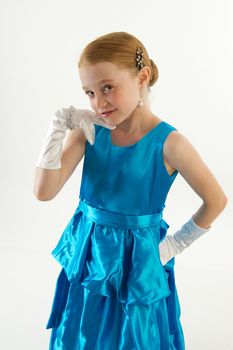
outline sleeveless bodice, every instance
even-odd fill
[[[138,142],[128,146],[120,146],[112,144],[110,130],[99,125],[95,125],[95,142],[93,146],[86,142],[85,156],[82,173],[82,178],[79,197],[85,202],[97,208],[103,209],[112,212],[129,215],[139,215],[156,213],[162,211],[165,206],[166,197],[172,184],[178,173],[177,169],[172,175],[169,175],[163,161],[163,145],[166,138],[170,132],[177,129],[163,120],[141,138]]]

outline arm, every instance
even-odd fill
[[[204,202],[193,216],[195,223],[204,228],[208,228],[218,215],[222,212],[226,205],[227,201],[227,197],[217,180],[202,159],[200,155],[187,138],[178,131],[174,131],[169,134],[164,144],[164,157],[171,166],[178,170],[181,175]]]
[[[211,224],[224,208],[227,202],[227,198],[219,184],[196,150],[186,137],[177,131],[175,131],[169,135],[164,144],[163,155],[166,160],[173,168],[177,169],[184,178],[193,189],[202,199],[203,203],[196,213],[182,226],[180,230],[176,231],[173,235],[167,234],[159,244],[160,259],[164,266],[168,261],[186,248],[211,228]]]
[[[45,201],[53,199],[58,193],[70,177],[79,163],[83,157],[85,152],[85,145],[86,139],[85,135],[80,128],[76,128],[75,130],[69,131],[65,139],[61,159],[61,168],[57,169],[45,169],[37,166],[35,172],[35,176],[34,180],[33,191],[35,196],[38,200]]]
[[[69,108],[63,108],[57,111],[53,115],[36,164],[36,170],[33,191],[37,198],[44,201],[53,199],[60,190],[71,175],[80,161],[85,151],[85,141],[87,140],[92,146],[95,141],[95,129],[94,124],[101,125],[112,130],[117,126],[111,126],[102,119],[102,118],[92,111],[83,109],[76,109],[72,106]],[[62,145],[66,136],[66,141],[65,146]],[[67,135],[68,129],[73,130]]]

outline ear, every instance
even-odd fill
[[[144,66],[140,71],[139,73],[138,80],[140,87],[142,87],[142,88],[148,85],[149,81],[150,81],[151,71],[150,67],[148,66]]]

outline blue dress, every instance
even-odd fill
[[[46,329],[51,328],[49,350],[185,350],[184,336],[180,319],[181,311],[175,282],[174,269],[175,258],[171,259],[164,267],[160,261],[158,245],[165,236],[170,225],[162,218],[167,194],[178,173],[177,169],[172,175],[168,174],[163,161],[163,144],[170,132],[177,129],[163,120],[142,137],[137,143],[127,146],[117,146],[112,143],[110,129],[95,124],[95,145],[86,144],[78,206],[51,254],[62,267],[57,282],[50,314]]]

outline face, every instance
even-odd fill
[[[82,87],[90,102],[91,107],[93,111],[101,115],[103,119],[107,120],[115,125],[120,123],[133,113],[137,106],[140,95],[138,77],[133,78],[127,70],[123,70],[114,64],[109,62],[102,62],[92,65],[87,65],[80,67],[79,72]],[[106,116],[102,115],[102,112],[110,111],[114,110],[115,111]]]

